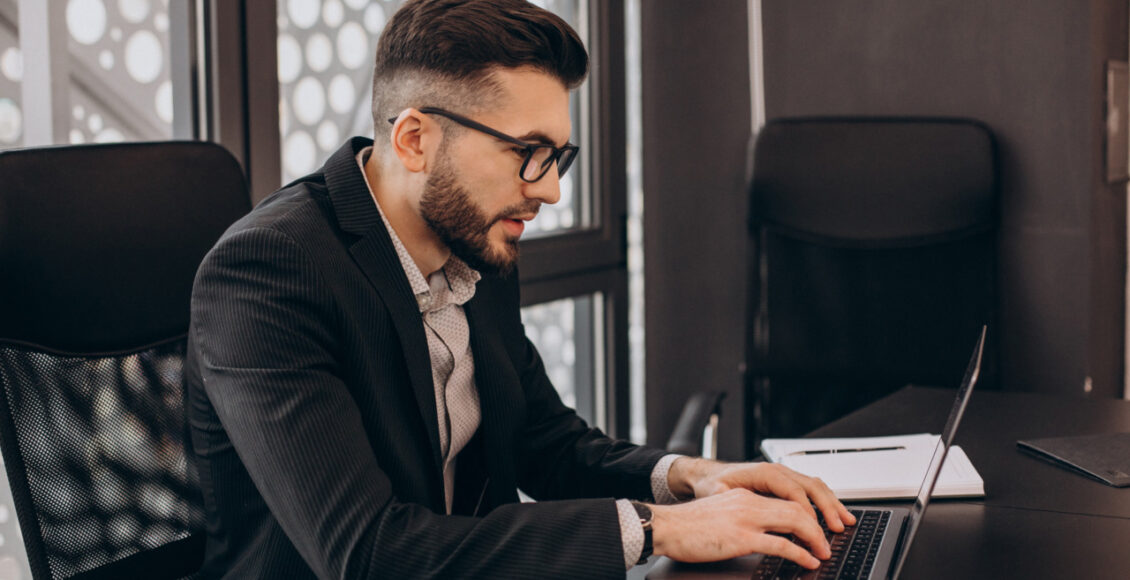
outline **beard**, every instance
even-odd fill
[[[472,201],[470,191],[458,184],[454,170],[448,163],[442,160],[426,183],[420,203],[421,216],[432,230],[451,251],[456,256],[478,271],[507,276],[515,269],[519,255],[518,238],[507,237],[501,247],[492,246],[489,236],[490,229],[499,221],[514,216],[536,213],[541,203],[535,200],[529,200],[507,207],[493,216],[488,216]]]

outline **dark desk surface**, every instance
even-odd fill
[[[985,481],[986,497],[975,502],[987,506],[1032,509],[1064,513],[1130,518],[1130,488],[1115,488],[1083,477],[1019,451],[1015,442],[1021,439],[1130,431],[1130,402],[1110,399],[1092,399],[1024,393],[974,391],[955,442],[963,448]],[[923,432],[939,433],[944,424],[955,395],[954,390],[908,387],[814,432],[813,436],[863,436]]]
[[[1072,473],[1017,450],[1017,439],[1130,431],[1130,401],[1077,398],[1026,393],[975,391],[956,438],[985,480],[985,499],[932,500],[902,576],[906,580],[930,579],[1031,578],[1130,578],[1130,488],[1117,489]],[[908,387],[811,433],[815,436],[873,436],[924,432],[939,433],[944,424],[955,395],[954,390]]]
[[[964,579],[1031,579],[1130,578],[1130,551],[1126,548],[1130,535],[1130,519],[1070,514],[957,502],[931,502],[900,580]]]

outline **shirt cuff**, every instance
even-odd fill
[[[630,569],[639,561],[644,545],[644,531],[638,513],[629,500],[625,499],[615,501],[618,512],[624,553],[625,569]]]
[[[675,460],[685,456],[677,454],[669,454],[664,456],[656,463],[651,474],[651,485],[653,498],[656,504],[669,504],[678,503],[678,499],[671,491],[668,484],[668,474],[671,467]]]

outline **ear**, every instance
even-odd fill
[[[390,136],[392,150],[407,170],[414,173],[426,170],[443,136],[440,126],[415,108],[411,108],[403,110],[394,123]]]

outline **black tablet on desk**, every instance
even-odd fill
[[[1018,447],[1023,451],[1062,467],[1115,487],[1130,487],[1130,433],[1105,434],[1046,438],[1023,440],[1017,442]]]

